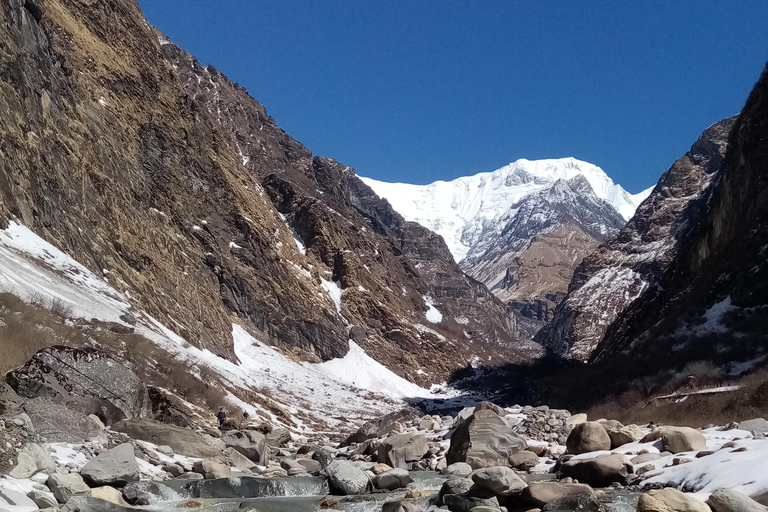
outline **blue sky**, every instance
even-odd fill
[[[205,64],[211,63],[265,105],[279,126],[318,155],[333,157],[361,174],[383,180],[423,183],[493,170],[519,158],[553,158],[571,156],[600,165],[612,178],[634,193],[655,183],[659,175],[683,154],[708,125],[739,112],[768,59],[768,2],[764,1],[496,1],[351,1],[138,0],[149,21]]]

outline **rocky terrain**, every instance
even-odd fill
[[[662,274],[668,269],[677,253],[689,238],[704,213],[714,180],[721,168],[735,117],[712,125],[701,135],[688,153],[676,161],[671,168],[662,175],[649,198],[639,206],[634,216],[618,234],[586,257],[576,269],[568,287],[568,294],[554,313],[554,317],[535,338],[559,356],[583,361],[588,359],[614,321],[645,291],[654,288]]]
[[[530,337],[551,318],[554,308],[565,295],[575,267],[602,242],[612,237],[623,227],[650,190],[633,196],[617,185],[599,168],[586,162],[569,159],[532,161],[520,160],[496,171],[423,186],[387,183],[364,179],[377,193],[391,202],[395,209],[409,220],[417,222],[443,236],[454,257],[465,272],[482,282],[516,314],[523,337]]]
[[[460,401],[444,402],[430,414],[411,406],[374,418],[336,442],[323,435],[308,438],[265,422],[253,422],[230,411],[230,416],[215,429],[210,420],[177,412],[173,422],[134,372],[100,351],[57,348],[43,350],[22,367],[10,373],[0,385],[0,511],[31,512],[38,510],[97,511],[197,509],[201,510],[306,511],[324,510],[406,512],[441,510],[483,512],[517,510],[657,511],[661,510],[732,512],[765,510],[768,481],[763,462],[768,446],[768,421],[761,418],[700,430],[687,427],[623,424],[611,419],[588,420],[587,415],[540,406],[501,407],[487,401],[463,408]]]

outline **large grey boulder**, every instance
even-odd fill
[[[257,464],[264,466],[268,464],[269,458],[269,453],[267,440],[265,435],[260,432],[252,430],[246,430],[242,431],[234,430],[230,430],[222,433],[222,440],[226,447],[235,449],[243,455]]]
[[[474,471],[471,477],[477,486],[492,492],[497,496],[507,496],[520,494],[527,485],[511,468],[503,466],[498,466],[494,467],[484,468]]]
[[[408,471],[400,468],[394,468],[377,475],[372,479],[373,486],[377,489],[393,491],[397,489],[406,487],[412,480]]]
[[[738,426],[739,429],[748,431],[752,432],[753,431],[759,432],[764,434],[768,434],[768,421],[763,418],[754,418],[756,419],[747,420],[739,423]]]
[[[90,488],[79,474],[75,473],[64,474],[57,473],[50,475],[46,483],[59,503],[65,503],[74,496],[86,496],[90,494]]]
[[[420,434],[398,434],[387,438],[381,443],[378,453],[378,461],[386,463],[395,468],[409,469],[408,463],[419,461],[429,450],[429,446],[426,437]]]
[[[562,482],[546,482],[534,483],[530,485],[523,491],[522,496],[528,502],[538,507],[542,507],[548,503],[571,496],[584,495],[590,495],[594,492],[589,485],[576,483],[563,483]]]
[[[611,449],[614,449],[639,439],[643,436],[642,432],[638,426],[634,424],[624,425],[615,420],[609,420],[601,422],[610,439],[611,443]]]
[[[768,508],[757,502],[745,494],[729,489],[721,489],[716,490],[711,494],[706,503],[711,508],[713,512],[767,512]]]
[[[443,502],[451,512],[470,512],[480,507],[487,507],[493,510],[499,510],[499,502],[497,496],[478,496],[470,494],[448,494],[443,497]]]
[[[474,484],[473,480],[466,478],[450,478],[444,482],[439,491],[436,501],[436,505],[441,506],[444,504],[443,499],[445,495],[458,495],[467,493],[472,488]]]
[[[663,445],[663,449],[672,453],[678,453],[690,451],[698,451],[706,448],[706,440],[701,432],[695,429],[688,427],[669,427],[665,426],[658,428],[641,439],[642,443],[651,442],[661,440]]]
[[[91,497],[97,499],[123,507],[129,506],[129,504],[125,501],[121,492],[117,489],[110,486],[103,486],[99,487],[91,488]]]
[[[18,479],[26,479],[37,473],[42,472],[48,474],[55,472],[57,466],[51,457],[49,449],[38,443],[26,443],[20,452],[18,453],[16,466],[7,474],[12,477]]]
[[[508,460],[509,466],[519,470],[526,471],[536,466],[539,462],[539,458],[537,454],[527,450],[525,450],[510,456]]]
[[[125,443],[114,448],[103,452],[86,463],[81,469],[80,473],[86,482],[94,486],[112,485],[120,487],[140,479],[140,470],[134,452],[133,446],[129,443]]]
[[[146,417],[151,413],[150,402],[146,387],[141,380],[124,362],[113,358],[104,352],[94,348],[76,348],[56,346],[41,349],[22,367],[11,372],[6,376],[6,380],[19,396],[26,398],[47,398],[86,414],[95,414],[104,420],[108,425],[125,418]]]
[[[54,508],[58,506],[58,502],[55,496],[51,492],[47,492],[43,490],[39,489],[33,489],[27,493],[27,497],[34,501],[37,506],[41,509],[50,508]]]
[[[573,478],[582,483],[586,483],[597,486],[606,486],[612,483],[617,482],[623,483],[628,475],[632,470],[632,466],[625,456],[620,454],[607,454],[593,459],[583,460],[570,460],[562,464],[561,471],[568,476]]]
[[[399,501],[385,502],[382,508],[382,512],[423,512],[423,509],[414,503],[405,500]]]
[[[101,444],[106,443],[107,437],[101,425],[83,413],[46,398],[36,398],[27,401],[23,406],[23,410],[27,413],[38,435],[53,443],[61,442],[72,443],[97,442]]]
[[[456,462],[449,465],[440,471],[440,475],[446,475],[458,477],[467,477],[471,474],[473,470],[471,466],[465,462]]]
[[[153,443],[157,445],[168,445],[175,453],[196,458],[212,458],[220,455],[222,451],[208,444],[201,435],[187,428],[146,419],[135,418],[121,421],[114,424],[111,429],[123,433],[134,439]]]
[[[451,436],[449,449],[446,454],[447,463],[451,464],[458,462],[466,462],[474,469],[494,466],[507,465],[510,456],[525,449],[526,445],[525,440],[519,437],[505,420],[493,411],[488,409],[475,412],[465,421],[458,426]]]
[[[647,493],[640,496],[637,507],[637,512],[711,512],[709,507],[704,503],[691,496],[673,488],[665,488],[658,490],[652,490]]]
[[[369,483],[369,479],[366,473],[349,461],[343,460],[333,460],[325,469],[329,479],[330,483],[335,491],[342,495],[353,495],[365,493],[368,488]]]
[[[231,471],[229,467],[215,460],[207,459],[200,461],[196,461],[194,464],[194,471],[204,476],[205,479],[216,479],[227,478],[231,476]]]
[[[417,418],[421,417],[424,413],[413,407],[409,406],[399,410],[369,421],[364,424],[354,433],[341,443],[342,448],[351,444],[363,442],[368,439],[382,437],[389,435],[398,424],[408,423]]]
[[[593,451],[608,450],[611,448],[611,440],[603,425],[597,422],[587,422],[577,424],[570,433],[566,441],[567,453],[578,454],[588,453]]]

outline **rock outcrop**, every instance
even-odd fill
[[[577,267],[567,288],[567,295],[555,311],[551,320],[534,338],[555,353],[570,359],[587,360],[612,324],[645,291],[654,287],[692,231],[705,211],[711,185],[723,162],[729,134],[736,118],[731,118],[712,125],[702,134],[687,154],[677,160],[671,168],[662,175],[650,196],[638,208],[634,216],[616,236],[603,244]]]

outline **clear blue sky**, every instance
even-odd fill
[[[138,0],[149,21],[205,64],[211,63],[263,103],[279,125],[317,155],[330,156],[356,169],[359,174],[384,180],[423,183],[493,170],[514,160],[572,156],[600,165],[611,177],[633,193],[652,185],[709,124],[739,112],[768,59],[768,1],[491,1],[375,1]]]

